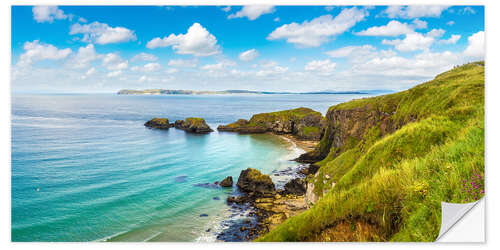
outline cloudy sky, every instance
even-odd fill
[[[375,89],[403,90],[430,79],[455,65],[484,58],[484,8],[480,6],[300,6],[200,6],[196,7],[148,6],[99,6],[12,6],[12,84],[12,92],[114,92],[120,89],[145,89],[149,88],[211,90],[240,89],[274,91],[362,90]]]

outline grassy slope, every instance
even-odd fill
[[[360,221],[375,225],[372,240],[407,241],[434,241],[439,232],[441,217],[440,201],[461,203],[473,201],[475,197],[461,191],[463,181],[472,177],[474,170],[484,175],[484,67],[479,63],[465,65],[439,75],[433,80],[403,92],[371,98],[355,100],[331,107],[331,109],[350,109],[367,105],[390,112],[398,107],[392,117],[396,122],[401,120],[408,121],[409,117],[418,117],[415,122],[410,122],[395,132],[382,138],[376,126],[369,130],[361,141],[350,143],[337,158],[330,155],[317,164],[321,166],[318,178],[310,178],[316,185],[315,192],[322,193],[323,187],[331,187],[331,182],[337,183],[310,210],[289,219],[272,231],[257,240],[264,241],[305,241],[315,239],[319,233],[341,222],[349,221],[353,224]],[[325,175],[329,175],[330,179],[326,181]]]

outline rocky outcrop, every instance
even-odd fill
[[[271,179],[269,175],[262,174],[261,172],[255,169],[251,168],[247,168],[246,170],[242,170],[238,179],[237,184],[238,188],[243,192],[248,194],[250,196],[260,197],[265,196],[274,195],[275,191],[275,186]]]
[[[168,128],[175,126],[172,124],[168,122],[170,121],[166,118],[153,118],[145,123],[144,126],[149,127],[147,128],[165,129],[170,129]]]
[[[304,195],[306,191],[306,184],[303,179],[299,178],[294,178],[296,179],[293,179],[284,185],[284,192],[285,194]]]
[[[206,133],[213,132],[213,130],[208,126],[203,118],[187,118],[184,120],[176,120],[174,124],[175,128],[181,129],[187,132],[194,133]]]
[[[296,161],[304,163],[312,163],[317,162],[323,159],[331,152],[334,154],[333,157],[350,148],[363,139],[368,130],[376,126],[380,130],[376,132],[381,136],[392,133],[401,127],[406,123],[402,118],[396,123],[392,116],[396,112],[397,105],[392,106],[388,105],[383,106],[379,105],[366,105],[361,107],[347,108],[335,106],[330,108],[326,115],[326,125],[323,137],[317,147],[312,151],[301,155]],[[409,117],[405,120],[414,121],[417,117]]]
[[[292,134],[300,140],[320,140],[323,134],[326,123],[320,112],[318,112],[308,108],[296,108],[298,109],[287,110],[276,112],[256,114],[250,120],[240,119],[236,122],[225,125],[221,125],[217,128],[219,131],[223,131],[243,133],[258,133],[271,132],[277,134]]]
[[[233,185],[233,181],[232,176],[229,176],[227,177],[220,182],[219,185],[222,187],[232,187]]]

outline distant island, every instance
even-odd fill
[[[325,90],[327,91],[309,92],[277,92],[261,91],[239,90],[208,91],[184,90],[155,89],[135,90],[124,89],[117,92],[118,95],[202,95],[225,94],[366,94],[385,93],[389,93],[394,91],[386,90],[372,90],[350,91],[333,91]]]

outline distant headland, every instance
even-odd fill
[[[390,90],[371,90],[349,91],[333,91],[325,90],[327,91],[309,92],[279,92],[261,91],[239,90],[208,91],[184,90],[155,89],[135,90],[124,89],[117,92],[118,95],[204,95],[227,94],[367,94],[386,93],[393,92]]]

